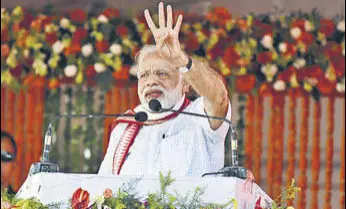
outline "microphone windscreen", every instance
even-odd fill
[[[152,111],[157,112],[161,111],[162,107],[160,102],[158,100],[154,99],[152,99],[149,103],[149,107]]]
[[[147,121],[148,117],[147,113],[143,112],[137,112],[135,115],[135,120],[139,122],[143,122]]]

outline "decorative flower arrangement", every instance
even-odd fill
[[[136,189],[137,184],[141,179],[135,179],[119,188],[115,194],[111,189],[105,189],[102,195],[91,198],[89,192],[80,188],[75,190],[70,201],[70,209],[123,209],[127,208],[136,209],[150,209],[169,208],[173,209],[177,208],[188,209],[196,208],[213,209],[218,209],[231,207],[235,209],[238,209],[237,201],[232,197],[229,202],[222,205],[218,204],[204,204],[201,197],[204,193],[204,189],[197,187],[191,195],[182,196],[178,194],[174,195],[167,192],[167,189],[174,181],[169,172],[167,176],[165,176],[160,172],[160,191],[153,193],[149,193],[147,197],[144,201],[139,199]],[[38,209],[51,209],[59,208],[64,204],[60,203],[56,203],[46,206],[34,199],[23,200],[19,200],[9,196],[6,192],[2,192],[1,199],[1,209],[9,209],[13,208],[24,209],[29,209],[33,208]],[[294,199],[295,195],[299,190],[295,185],[294,179],[289,187],[285,192],[284,191],[272,205],[271,209],[295,209],[287,204],[288,201]],[[263,209],[260,204],[261,200],[260,197],[256,204],[255,209]]]
[[[234,76],[241,81],[236,83],[236,89],[240,92],[248,92],[257,88],[264,93],[284,92],[290,89],[299,90],[294,92],[309,92],[317,98],[321,94],[328,95],[333,94],[344,95],[345,89],[345,21],[340,19],[331,20],[322,18],[315,10],[309,14],[293,14],[289,16],[271,14],[258,16],[249,15],[243,18],[235,18],[224,8],[214,8],[206,15],[202,17],[190,14],[184,14],[185,20],[181,30],[181,40],[183,48],[192,56],[201,57],[208,60],[216,70],[226,77]],[[153,39],[142,16],[129,20],[122,19],[117,9],[109,8],[97,15],[90,15],[82,10],[78,9],[65,14],[56,16],[41,14],[34,15],[18,7],[10,11],[1,9],[1,83],[15,87],[28,83],[28,79],[36,76],[46,78],[47,86],[52,89],[57,88],[61,82],[70,82],[78,84],[104,84],[111,85],[114,80],[128,80],[130,67],[134,65],[134,58],[139,49],[145,44],[153,44]]]

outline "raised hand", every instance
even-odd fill
[[[179,15],[175,26],[173,28],[173,17],[172,6],[170,5],[167,6],[167,22],[165,18],[164,6],[163,1],[159,3],[158,11],[159,27],[156,27],[155,23],[153,22],[152,18],[148,9],[145,10],[144,13],[147,23],[154,37],[156,45],[157,50],[160,54],[162,56],[173,59],[178,57],[185,56],[180,46],[179,39],[179,32],[182,24],[183,16]]]

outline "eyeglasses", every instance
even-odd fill
[[[137,73],[137,77],[139,81],[145,81],[150,78],[148,77],[151,75],[152,75],[156,77],[156,79],[162,80],[166,80],[172,77],[172,73],[168,70],[156,69],[158,70],[148,70],[140,72]]]

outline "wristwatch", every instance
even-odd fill
[[[179,72],[184,73],[188,72],[191,68],[192,66],[192,60],[189,56],[188,58],[188,62],[187,65],[179,68]]]

